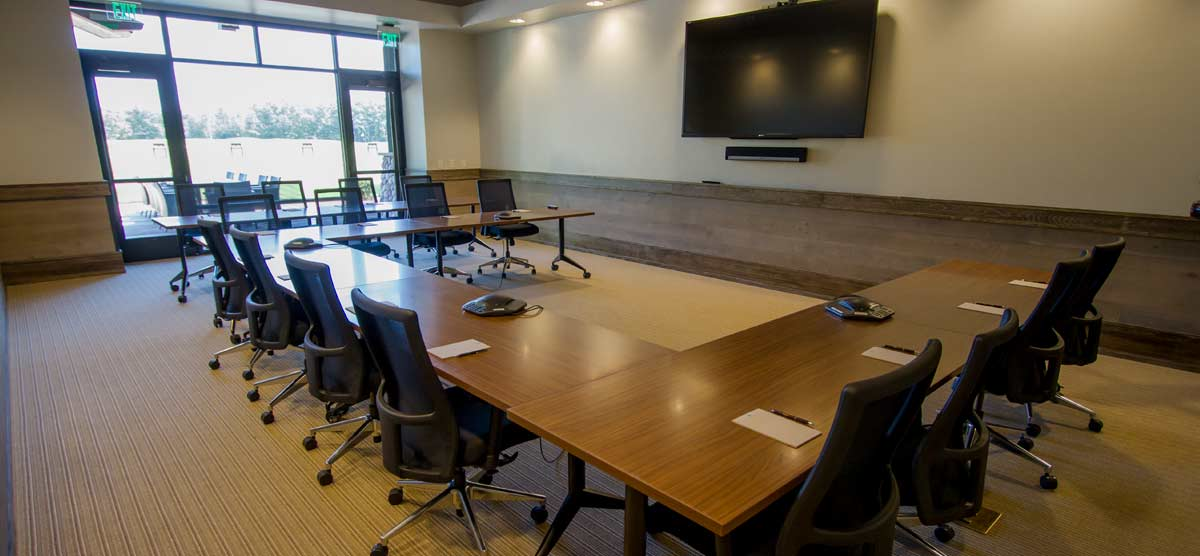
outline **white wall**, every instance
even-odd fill
[[[1200,193],[1200,2],[1192,0],[881,0],[866,138],[749,143],[810,146],[808,164],[723,161],[723,148],[738,141],[681,137],[684,21],[758,9],[764,0],[646,0],[633,4],[531,26],[485,34],[477,40],[483,168],[690,181],[719,180],[727,183],[1117,211],[1183,215]]]
[[[0,1],[0,20],[10,23],[0,35],[0,137],[0,184],[55,183],[97,181],[101,179],[97,150],[83,82],[82,72],[70,22],[66,0],[45,0],[32,2]]]
[[[429,169],[480,168],[480,148],[477,71],[475,44],[475,35],[459,32],[431,30],[421,30],[420,35],[423,83],[426,161]]]

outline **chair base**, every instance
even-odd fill
[[[454,499],[459,507],[469,533],[471,534],[477,550],[485,553],[487,548],[479,529],[471,503],[475,493],[484,493],[500,495],[512,500],[537,502],[533,514],[536,522],[541,515],[541,521],[545,520],[545,496],[528,492],[485,484],[466,479],[460,475],[445,486],[443,490],[391,529],[383,534],[371,552],[372,556],[384,556],[388,553],[387,541],[413,524],[447,497],[453,495]],[[405,487],[424,486],[433,484],[414,481],[401,480],[398,485]]]
[[[897,520],[896,526],[918,542],[928,552],[937,556],[947,556],[945,553],[911,528],[898,521]],[[947,539],[952,538],[953,534],[951,533]],[[945,526],[938,526],[941,531],[940,527],[947,527]]]
[[[1065,396],[1060,393],[1056,393],[1054,398],[1051,401],[1056,404],[1065,406],[1088,415],[1089,419],[1088,428],[1093,432],[1100,432],[1103,427],[1103,422],[1097,417],[1097,413],[1093,410]]]
[[[1043,459],[1032,453],[1024,447],[1014,442],[994,429],[992,425],[988,425],[989,435],[991,442],[1031,462],[1041,466],[1044,472],[1039,481],[1041,488],[1048,490],[1053,490],[1057,488],[1057,479],[1053,474],[1053,465]],[[1022,441],[1026,440],[1023,434]]]
[[[511,255],[510,246],[510,242],[505,239],[503,256],[481,264],[477,268],[477,272],[481,274],[484,272],[484,266],[501,267],[501,279],[500,286],[502,286],[503,281],[512,265],[518,265],[530,269],[530,274],[536,274],[536,267],[527,259]]]
[[[318,483],[322,486],[327,486],[333,482],[332,465],[369,436],[373,437],[375,442],[379,442],[381,439],[378,427],[378,419],[373,411],[368,414],[345,420],[318,426],[310,429],[310,435],[303,439],[303,445],[306,450],[312,450],[317,447],[316,434],[322,432],[327,432],[345,429],[356,424],[359,425],[346,439],[326,460],[322,468],[318,471],[317,476]]]

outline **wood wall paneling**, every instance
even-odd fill
[[[16,284],[86,275],[124,272],[121,255],[114,244],[107,203],[110,190],[105,182],[22,184],[0,186],[0,263],[10,284]]]

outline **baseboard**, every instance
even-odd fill
[[[583,234],[567,234],[570,249],[613,257],[649,265],[696,274],[787,292],[826,298],[853,292],[873,286],[870,282],[758,263],[754,263]],[[1200,337],[1114,322],[1105,322],[1101,352],[1107,355],[1194,372],[1200,372]],[[528,239],[557,246],[557,234],[543,232]]]
[[[124,273],[124,262],[121,252],[114,252],[63,258],[5,262],[0,264],[0,269],[9,285],[15,285],[88,276]]]
[[[873,285],[867,282],[801,270],[744,261],[576,233],[567,235],[570,249],[594,253],[650,265],[793,293],[825,298],[832,297],[864,289]],[[529,239],[543,243],[557,245],[557,234],[544,232]]]
[[[1200,337],[1114,322],[1104,321],[1101,344],[1101,353],[1112,356],[1194,372],[1200,372]]]

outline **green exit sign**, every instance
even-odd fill
[[[134,21],[136,16],[140,10],[140,6],[138,2],[116,1],[111,2],[110,18],[115,21]]]
[[[380,32],[379,35],[385,47],[396,47],[399,41],[399,37],[398,33],[388,32]]]

